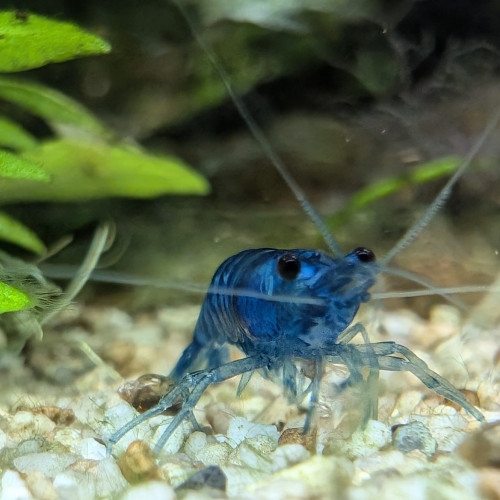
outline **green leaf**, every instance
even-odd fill
[[[36,200],[65,201],[120,196],[139,198],[149,198],[164,194],[206,194],[209,190],[209,185],[203,177],[180,160],[172,157],[151,155],[134,148],[121,145],[113,146],[88,141],[64,140],[53,140],[24,153],[25,158],[42,164],[51,177],[51,182],[42,184],[8,179],[0,179],[0,201],[32,201]]]
[[[393,176],[373,183],[355,193],[348,201],[343,208],[328,219],[329,228],[336,228],[343,224],[355,213],[374,201],[380,199],[405,188],[424,183],[442,177],[451,173],[460,164],[461,158],[454,156],[448,156],[420,165],[408,174]]]
[[[0,314],[7,312],[17,311],[29,308],[34,305],[30,297],[22,291],[15,288],[0,281]]]
[[[15,154],[6,151],[0,150],[0,177],[16,179],[27,179],[39,181],[48,181],[50,178],[46,171],[37,163]]]
[[[43,253],[45,251],[45,247],[42,241],[37,237],[35,233],[18,221],[17,221],[6,214],[0,211],[0,239],[10,242],[39,254]]]
[[[16,104],[47,121],[56,131],[62,135],[74,136],[76,131],[84,132],[88,135],[105,139],[111,135],[110,131],[82,105],[61,93],[45,86],[21,80],[4,77],[0,77],[0,97],[8,101]]]
[[[28,149],[35,146],[37,142],[35,138],[16,123],[3,117],[0,117],[0,145],[17,150],[21,150]]]
[[[96,54],[104,54],[110,52],[110,44],[98,37],[93,35],[70,23],[57,21],[33,14],[16,11],[2,11],[0,15],[0,72],[15,72],[39,67],[54,62],[59,62],[78,57]]]

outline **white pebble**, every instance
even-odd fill
[[[251,443],[243,442],[236,449],[232,451],[228,459],[231,464],[243,466],[263,471],[269,471],[271,467],[271,460],[268,453],[267,455],[260,450]]]
[[[71,454],[47,452],[43,452],[41,453],[31,453],[15,458],[13,462],[17,470],[22,473],[26,474],[32,471],[39,471],[48,477],[54,477],[76,461],[76,457]]]
[[[90,480],[88,474],[70,470],[57,475],[54,479],[53,486],[57,494],[59,499],[88,500],[94,500],[96,496],[95,489],[95,482]]]
[[[186,442],[184,446],[184,452],[192,459],[197,459],[197,455],[207,444],[207,437],[205,433],[197,431],[191,433]]]
[[[241,443],[246,439],[258,436],[267,436],[273,440],[277,446],[280,435],[275,426],[273,425],[266,425],[258,423],[253,423],[242,417],[235,417],[230,422],[227,436],[237,444]]]
[[[13,417],[9,425],[9,432],[12,437],[18,441],[31,438],[34,436],[46,436],[55,429],[55,423],[43,414],[37,414],[27,411],[18,411]]]
[[[126,491],[120,498],[120,500],[141,500],[145,499],[150,500],[175,500],[176,496],[175,492],[172,487],[165,483],[157,481],[152,481],[145,484],[141,484],[133,487]]]
[[[92,460],[101,460],[107,457],[106,447],[92,438],[86,438],[80,442],[78,447],[82,458]]]
[[[278,447],[272,454],[272,465],[271,467],[273,471],[277,471],[304,461],[308,459],[312,454],[301,444],[287,444]]]
[[[199,452],[196,458],[200,461],[206,466],[211,465],[221,465],[225,464],[228,457],[232,451],[232,447],[227,443],[214,443],[208,445]]]
[[[348,441],[342,441],[333,444],[332,448],[351,459],[369,455],[388,445],[391,440],[391,431],[389,427],[381,422],[371,420],[367,424],[365,428],[356,430]]]
[[[95,477],[96,475],[96,496],[103,497],[110,497],[122,491],[128,484],[123,476],[119,467],[111,457],[105,459],[98,462]]]
[[[8,469],[3,475],[1,481],[1,487],[0,500],[33,500],[33,496],[20,476],[17,472]]]

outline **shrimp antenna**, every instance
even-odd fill
[[[176,0],[171,0],[179,10],[197,43],[205,53],[206,56],[219,76],[228,94],[238,111],[241,117],[248,127],[251,133],[269,159],[290,189],[306,214],[319,230],[325,242],[333,254],[338,257],[344,255],[338,243],[330,232],[322,218],[313,206],[286,166],[270,143],[260,126],[257,123],[243,101],[235,91],[231,83],[228,75],[219,59],[215,53],[202,37],[198,29],[195,25],[190,15],[180,1]]]
[[[438,194],[434,200],[412,226],[385,256],[380,260],[381,264],[385,266],[410,243],[415,239],[430,222],[434,216],[440,209],[449,197],[451,192],[452,188],[476,156],[485,143],[490,137],[492,132],[496,127],[500,119],[500,106],[498,108],[489,121],[478,140],[471,148],[466,156],[457,166],[453,174]]]

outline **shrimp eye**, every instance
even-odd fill
[[[352,253],[357,256],[360,261],[363,262],[372,262],[376,260],[376,259],[375,255],[373,251],[367,248],[363,247],[359,247],[355,249],[354,249]]]
[[[291,281],[295,279],[300,272],[301,264],[297,256],[291,253],[287,253],[278,259],[277,268],[278,273],[283,279]]]

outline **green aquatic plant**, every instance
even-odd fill
[[[172,156],[153,154],[123,140],[81,104],[57,90],[26,78],[13,77],[9,74],[86,56],[104,55],[112,50],[107,41],[73,24],[17,10],[0,11],[0,102],[9,103],[0,109],[0,203],[40,201],[73,201],[117,196],[145,198],[172,193],[206,194],[210,188],[207,181],[182,161]],[[76,283],[64,293],[45,279],[36,266],[2,252],[0,256],[0,312],[3,330],[17,332],[9,337],[9,351],[19,352],[29,337],[41,337],[41,324],[70,302],[85,281],[103,250],[108,231],[100,228],[91,249]],[[45,245],[32,230],[4,212],[0,212],[0,239],[21,247],[42,257],[48,252]],[[40,118],[53,133],[41,140],[18,122],[19,111]]]

